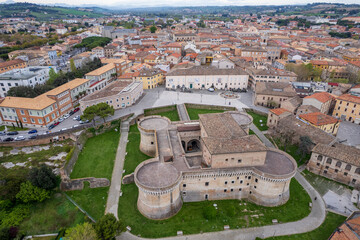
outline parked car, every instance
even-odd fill
[[[17,136],[15,139],[15,141],[20,141],[25,140],[25,137],[23,136]]]
[[[61,123],[59,122],[55,122],[54,125],[55,126],[59,125]]]
[[[72,115],[75,113],[72,109],[68,114],[71,116]]]
[[[83,120],[85,121],[81,120],[79,122],[80,124],[89,123],[89,120]]]
[[[56,125],[52,124],[47,128],[50,130],[54,128],[55,126]]]
[[[216,90],[213,88],[208,88],[209,93],[210,92],[214,92]]]
[[[6,135],[6,132],[4,131],[0,131],[0,136]]]
[[[65,128],[61,129],[61,131],[66,131],[67,129],[68,128]]]
[[[78,107],[73,110],[74,112],[75,113],[79,111],[81,109]]]
[[[3,141],[8,142],[13,141],[15,139],[11,137],[8,137],[3,140]]]
[[[35,129],[28,131],[28,134],[33,134],[39,132]]]
[[[58,120],[60,123],[64,121],[64,118],[60,117]]]
[[[79,126],[80,125],[74,125],[73,128],[75,128]]]
[[[72,119],[75,121],[80,121],[80,119],[81,121],[80,116],[77,116]]]
[[[18,132],[16,131],[11,131],[13,132],[8,132],[7,135],[18,135]]]
[[[62,116],[64,117],[62,118],[66,119],[70,117],[70,115],[68,114],[66,114]]]
[[[32,134],[34,135],[30,135],[29,138],[30,139],[36,139],[38,135],[36,134]]]

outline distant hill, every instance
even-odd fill
[[[9,4],[0,4],[0,16],[5,18],[8,17],[34,17],[38,20],[46,20],[61,19],[81,17],[85,16],[90,18],[101,17],[105,15],[108,10],[103,9],[95,7],[96,8],[66,7],[52,6],[40,5],[29,3],[13,3]]]

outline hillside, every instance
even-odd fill
[[[38,20],[44,20],[61,19],[78,17],[82,17],[84,16],[92,18],[105,16],[99,12],[93,10],[95,9],[75,8],[56,7],[27,3],[16,3],[12,4],[0,4],[0,17],[34,17]]]

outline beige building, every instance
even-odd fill
[[[262,69],[248,68],[248,71],[250,75],[249,84],[249,85],[253,91],[254,90],[256,86],[257,83],[262,82],[277,82],[286,83],[295,82],[297,79],[297,74],[294,73],[289,71],[284,70],[266,69]]]
[[[360,97],[358,96],[353,95],[349,94],[343,94],[336,99],[336,102],[335,107],[333,112],[333,116],[338,118],[358,124],[360,124]]]
[[[130,106],[136,103],[143,93],[142,84],[141,82],[122,80],[118,80],[111,83],[104,88],[85,97],[79,101],[81,110],[84,111],[88,107],[103,102],[108,104],[115,109],[125,108]]]
[[[227,113],[206,114],[200,115],[199,121],[177,122],[171,122],[166,118],[158,116],[152,116],[137,120],[141,136],[140,150],[153,158],[143,162],[135,169],[134,180],[139,190],[137,206],[140,212],[145,216],[152,219],[164,219],[175,215],[180,209],[184,202],[226,199],[247,199],[257,204],[267,206],[275,206],[283,204],[289,199],[289,188],[290,182],[296,171],[297,166],[295,160],[287,153],[274,149],[268,148],[254,135],[248,135],[249,126],[252,122],[252,118],[246,114],[238,112],[225,112]]]
[[[281,83],[259,82],[256,86],[255,93],[255,97],[254,104],[269,107],[280,107],[282,102],[294,97],[297,95],[291,84],[287,83]]]
[[[86,74],[85,73],[85,78],[90,80],[90,85],[88,91],[88,93],[92,93],[99,90],[103,88],[108,84],[115,79],[117,75],[116,70],[115,64],[114,63],[110,63],[106,65],[105,65]]]
[[[318,144],[313,148],[311,157],[307,165],[307,169],[312,172],[347,185],[349,185],[357,188],[360,187],[360,161],[359,163],[360,150],[354,147],[349,146],[337,143],[333,145],[329,144]]]
[[[332,106],[332,101],[333,103],[334,98],[332,95],[327,92],[321,92],[319,93],[315,93],[311,95],[304,98],[303,101],[303,105],[311,105],[315,107],[320,110],[321,113],[328,114]]]
[[[268,112],[267,126],[270,127],[274,127],[278,125],[279,120],[287,116],[292,115],[292,114],[289,110],[282,108],[278,108],[274,109],[270,109],[269,114]]]
[[[300,113],[299,118],[313,126],[322,130],[330,134],[336,135],[340,124],[339,120],[331,116],[324,114],[320,112],[315,112],[313,113],[301,114]]]
[[[239,68],[223,69],[219,69],[214,67],[202,66],[195,66],[190,68],[178,68],[170,72],[166,76],[166,88],[169,89],[183,88],[192,89],[206,89],[210,88],[221,89],[246,89],[248,85],[248,80],[249,76],[246,72]]]

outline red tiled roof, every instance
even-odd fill
[[[315,113],[311,113],[303,114],[299,115],[300,118],[316,126],[320,126],[324,125],[337,123],[339,120],[335,118],[328,115],[324,114],[320,112],[313,112]]]
[[[307,99],[314,98],[323,103],[327,102],[328,101],[333,99],[333,98],[329,93],[325,92],[320,92],[322,93],[316,93],[310,96],[305,97],[305,99]]]
[[[291,112],[286,109],[282,108],[277,108],[275,109],[270,109],[270,112],[274,113],[275,115],[279,116],[285,112]]]
[[[340,96],[336,99],[350,102],[352,102],[360,104],[360,97],[359,97],[352,95],[348,94],[344,94]]]

